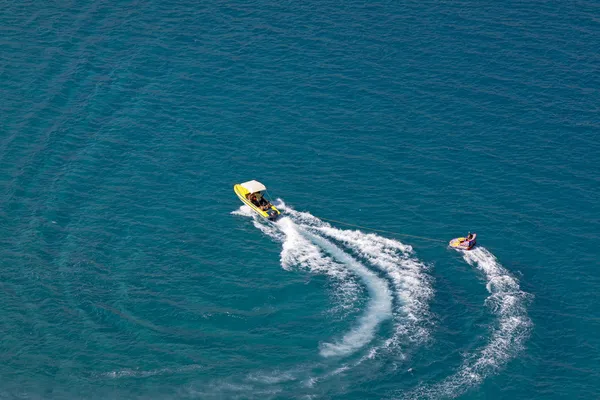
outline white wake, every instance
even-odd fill
[[[307,238],[289,218],[283,218],[276,224],[266,223],[247,206],[242,206],[232,214],[250,217],[255,227],[274,239],[282,243],[281,264],[284,269],[289,270],[295,267],[303,269],[315,274],[322,274],[327,276],[331,279],[335,289],[332,294],[338,304],[337,308],[344,313],[348,312],[354,308],[360,294],[361,288],[352,272],[344,265],[326,254],[317,246],[311,242]]]
[[[388,239],[372,233],[366,233],[356,230],[344,230],[333,227],[308,213],[288,209],[287,212],[310,230],[337,241],[347,247],[375,268],[384,273],[386,277],[393,285],[397,303],[394,315],[396,321],[394,334],[385,342],[386,347],[397,347],[402,339],[407,339],[412,342],[423,342],[429,337],[429,310],[428,303],[433,294],[430,277],[427,273],[428,267],[414,256],[411,246],[406,245],[396,240]]]
[[[325,273],[345,282],[349,273],[359,277],[364,283],[370,293],[370,300],[364,314],[359,318],[358,325],[336,342],[322,344],[320,352],[323,357],[348,355],[354,352],[369,343],[374,337],[379,324],[390,317],[392,300],[387,283],[349,255],[328,240],[308,232],[301,226],[296,224],[288,217],[283,217],[275,224],[284,235],[281,256],[281,263],[284,268],[288,269],[294,266],[306,267],[313,272]],[[269,229],[259,222],[254,223],[263,225],[262,229],[265,233]]]
[[[342,292],[356,295],[359,289],[352,277],[360,279],[367,288],[369,295],[368,305],[354,327],[339,339],[321,345],[320,354],[325,357],[348,355],[364,347],[374,339],[379,325],[386,319],[394,318],[394,333],[384,342],[383,347],[390,349],[397,347],[403,339],[411,341],[422,341],[428,337],[429,312],[427,303],[433,293],[426,266],[415,258],[410,247],[398,241],[356,231],[337,229],[306,212],[297,212],[280,201],[278,207],[285,210],[286,216],[273,224],[265,223],[258,218],[253,218],[254,226],[282,243],[281,262],[283,268],[301,267],[315,273],[324,273],[336,279]],[[242,207],[236,213],[252,217],[252,210]],[[365,357],[372,358],[377,352],[379,347],[373,347]],[[388,282],[392,284],[394,291],[390,292]],[[373,269],[382,273],[382,278]],[[395,297],[397,306],[392,306]]]
[[[337,282],[336,288],[345,307],[352,307],[361,291],[357,279],[363,282],[369,294],[369,302],[352,329],[337,340],[321,344],[320,354],[324,357],[349,355],[363,348],[373,341],[382,322],[391,317],[395,331],[384,342],[370,348],[358,361],[354,361],[320,377],[310,378],[311,384],[339,373],[374,357],[382,348],[391,351],[405,344],[423,342],[429,338],[432,322],[428,304],[434,293],[428,266],[416,258],[411,247],[398,241],[359,231],[338,229],[307,212],[298,212],[279,201],[278,207],[287,215],[274,224],[265,223],[244,206],[234,213],[253,217],[253,224],[263,232],[282,243],[281,264],[284,269],[303,268],[314,273],[326,274]],[[518,280],[507,271],[488,250],[478,247],[463,254],[465,261],[483,274],[489,294],[485,301],[495,318],[487,344],[478,351],[466,357],[458,371],[438,383],[422,385],[407,393],[399,394],[403,398],[437,398],[458,397],[471,387],[482,382],[488,376],[496,372],[518,353],[529,334],[531,325],[526,306],[529,295],[520,289]]]
[[[361,317],[357,326],[348,333],[344,335],[342,339],[334,343],[323,343],[320,353],[324,356],[332,356],[349,354],[359,349],[370,342],[375,335],[376,329],[382,321],[391,317],[392,302],[392,298],[386,281],[380,278],[359,262],[326,239],[319,237],[315,235],[309,234],[314,242],[318,244],[328,252],[336,259],[346,265],[365,282],[369,292],[370,298],[369,304],[366,311]]]
[[[526,305],[529,295],[520,289],[518,280],[507,271],[487,249],[478,247],[471,251],[463,252],[463,256],[469,265],[473,266],[485,275],[487,291],[491,294],[486,298],[485,303],[497,318],[488,343],[479,352],[467,357],[460,369],[454,374],[435,385],[422,387],[403,396],[405,398],[421,398],[458,397],[469,388],[480,383],[488,376],[496,372],[521,350],[532,325],[527,313]]]

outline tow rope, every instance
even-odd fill
[[[353,224],[348,223],[341,221],[336,220],[322,217],[316,217],[322,220],[335,223],[342,225],[373,231],[377,232],[386,233],[398,236],[409,237],[429,241],[443,243],[447,242],[444,240],[414,235],[401,233],[385,230],[372,228],[364,226]]]

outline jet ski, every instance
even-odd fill
[[[456,249],[463,250],[469,250],[473,248],[476,244],[476,234],[470,234],[466,237],[460,237],[452,239],[449,243],[449,246]]]
[[[267,189],[263,184],[255,180],[253,180],[243,183],[234,185],[234,191],[241,201],[255,212],[262,217],[272,221],[278,220],[276,219],[282,214],[271,202],[268,198]]]

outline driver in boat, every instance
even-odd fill
[[[473,234],[470,232],[469,232],[465,240],[466,242],[467,240],[467,242],[472,240],[473,238]]]
[[[268,201],[263,197],[259,195],[258,198],[258,205],[261,210],[265,211],[270,208],[271,208],[271,205],[269,201]]]
[[[248,195],[248,199],[256,206],[259,207],[260,205],[257,198],[256,194],[253,193]]]
[[[271,207],[271,204],[263,197],[254,193],[249,195],[249,200],[257,207],[264,211],[265,211]]]

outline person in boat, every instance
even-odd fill
[[[263,197],[261,196],[258,200],[259,206],[261,209],[261,210],[265,211],[270,208],[271,208],[271,206],[270,202]]]
[[[249,194],[248,198],[251,202],[253,204],[258,207],[260,207],[260,204],[256,195],[257,194],[251,193],[253,194]]]
[[[474,235],[470,232],[469,232],[466,238],[466,241],[471,241],[473,239]]]
[[[251,193],[253,194],[249,194],[248,198],[251,202],[254,205],[260,209],[264,211],[268,210],[271,206],[270,202],[268,201],[263,197],[259,194]]]

